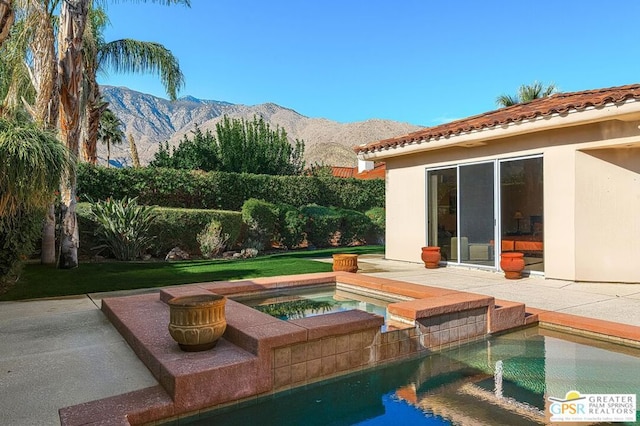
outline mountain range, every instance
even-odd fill
[[[319,164],[335,166],[356,166],[357,160],[352,148],[357,145],[404,134],[420,129],[420,126],[389,120],[375,119],[350,123],[341,123],[322,118],[312,118],[304,116],[291,109],[271,103],[250,106],[214,100],[204,100],[189,96],[172,101],[139,92],[123,87],[101,86],[101,91],[110,108],[122,122],[125,135],[131,134],[135,140],[140,160],[143,165],[148,164],[153,158],[161,143],[168,141],[170,146],[175,146],[198,125],[203,131],[210,130],[215,134],[215,125],[226,115],[231,118],[242,118],[250,120],[255,116],[262,117],[272,128],[279,127],[285,129],[290,140],[300,139],[305,141],[305,160],[307,164]],[[132,165],[131,157],[128,143],[126,137],[122,144],[111,146],[111,162],[120,165]],[[99,164],[106,164],[107,152],[106,146],[98,143]]]

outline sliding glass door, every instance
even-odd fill
[[[495,237],[495,196],[494,185],[495,179],[494,162],[459,166],[459,220],[460,226],[459,239],[460,259],[462,263],[489,266],[493,267],[495,263],[494,248],[493,244]]]
[[[525,253],[525,269],[532,271],[544,271],[543,200],[543,157],[528,158],[511,160],[504,160],[500,162],[501,238],[501,248],[503,252],[515,251]]]
[[[492,161],[470,164],[462,164],[444,168],[427,170],[427,244],[439,246],[444,260],[455,263],[498,268],[499,252],[520,251],[525,253],[526,270],[544,271],[543,254],[543,191],[542,156]]]
[[[457,251],[452,245],[452,241],[456,242],[457,232],[457,167],[435,170],[431,170],[427,172],[428,202],[429,207],[427,216],[428,218],[428,244],[434,246],[440,246],[443,260],[453,260],[457,259]]]

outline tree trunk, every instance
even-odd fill
[[[110,166],[110,143],[109,139],[106,139],[107,153],[107,163],[106,167],[109,168]]]
[[[140,162],[139,158],[136,144],[132,134],[130,133],[129,132],[128,138],[132,160],[133,166],[135,168],[139,168],[140,166]]]
[[[11,4],[11,0],[0,0],[0,47],[9,36],[10,30],[14,22],[15,14]]]
[[[54,30],[52,25],[51,18],[44,6],[40,6],[36,31],[34,39],[31,43],[31,47],[34,52],[38,52],[38,55],[34,55],[33,62],[32,80],[33,84],[36,89],[36,96],[33,119],[46,129],[55,129],[57,125],[59,110],[59,104],[58,73],[56,61],[55,40]]]
[[[83,67],[82,58],[82,40],[88,12],[89,0],[65,0],[61,5],[58,47],[59,56],[58,67],[58,72],[60,84],[60,125],[61,139],[66,145],[71,155],[75,155],[76,161],[79,153],[80,131],[80,98]],[[77,180],[76,169],[64,173],[61,188],[61,207],[62,217],[59,266],[66,269],[78,267],[78,257],[79,235],[76,213],[76,194]]]
[[[97,165],[97,147],[98,131],[101,114],[107,109],[108,103],[102,101],[101,98],[98,84],[94,78],[87,82],[88,88],[87,103],[85,111],[84,124],[84,137],[82,153],[85,161],[93,165]],[[90,78],[89,76],[95,76],[95,72],[88,70],[86,74]]]
[[[33,7],[38,7],[38,22],[35,32],[35,36],[31,43],[31,49],[39,55],[34,55],[31,76],[33,85],[36,89],[36,98],[34,107],[30,109],[33,115],[33,119],[44,129],[55,129],[57,125],[59,110],[58,72],[56,63],[55,38],[51,17],[48,12],[45,5],[33,2]],[[41,251],[41,263],[47,265],[55,265],[57,259],[55,247],[56,239],[55,229],[56,225],[55,212],[55,205],[51,204],[45,217],[45,223],[43,229]]]
[[[51,204],[48,208],[45,218],[43,230],[41,249],[41,263],[45,265],[55,265],[56,263],[57,256],[55,244],[55,223],[56,225],[55,216],[55,205]]]

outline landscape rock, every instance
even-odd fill
[[[190,254],[183,250],[178,247],[174,247],[173,249],[169,251],[165,258],[166,261],[179,260],[190,260]]]

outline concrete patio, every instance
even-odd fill
[[[3,396],[0,400],[0,423],[14,425],[44,425],[59,424],[58,409],[65,407],[155,386],[159,384],[99,309],[101,298],[116,295],[111,293],[64,298],[15,302],[0,302],[0,386]],[[428,270],[421,264],[389,261],[379,256],[360,256],[360,274],[389,278],[413,283],[466,291],[493,296],[497,298],[526,303],[527,307],[603,320],[640,327],[640,284],[627,284],[578,283],[549,280],[535,276],[512,281],[504,278],[502,274],[492,272],[452,267]]]

